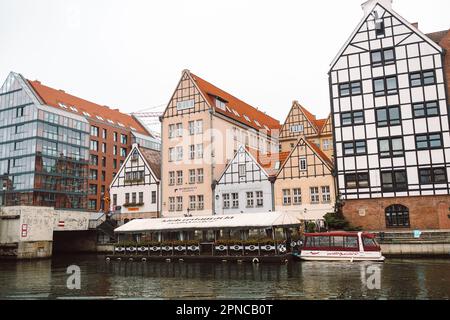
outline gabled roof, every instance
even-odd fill
[[[305,139],[305,141],[314,151],[318,156],[332,168],[333,167],[333,163],[325,153],[312,141],[308,139]]]
[[[116,109],[111,109],[106,106],[102,106],[97,104],[69,94],[62,90],[58,90],[47,86],[36,80],[34,81],[27,80],[30,86],[46,105],[57,108],[64,111],[76,114],[98,121],[102,121],[109,125],[113,124],[116,126],[129,130],[135,131],[145,135],[150,135],[150,134],[139,121],[138,121],[131,116],[123,113]],[[103,121],[95,116],[99,116],[104,119]],[[82,112],[88,113],[91,116],[88,116]],[[64,104],[65,108],[59,104]],[[108,120],[112,121],[113,123],[109,122]]]
[[[273,118],[261,111],[217,87],[191,72],[190,75],[197,86],[210,105],[217,112],[246,125],[258,131],[261,130],[266,130],[265,125],[268,129],[267,135],[275,135],[281,126],[278,120]],[[225,102],[227,108],[224,110],[216,106],[215,99],[218,98]],[[245,117],[245,116],[249,118],[250,122]],[[236,111],[236,113],[232,111]]]
[[[156,179],[161,180],[161,152],[150,149],[139,147],[139,150],[146,161],[150,167],[150,168],[154,174]]]
[[[279,170],[282,166],[288,157],[291,152],[269,153],[263,154],[257,150],[247,147],[246,146],[246,150],[253,156],[253,158],[257,161],[261,168],[263,168],[269,176],[276,176]],[[275,166],[278,162],[278,168]]]
[[[293,101],[293,106],[292,104],[291,110],[295,107],[298,107],[305,116],[310,123],[316,130],[317,134],[320,134],[324,125],[325,125],[328,119],[329,118],[323,119],[317,119],[316,116],[303,106],[297,101]],[[286,119],[287,120],[288,119],[291,112],[291,111],[290,111]]]
[[[413,32],[418,34],[423,40],[427,42],[437,50],[442,53],[442,48],[438,45],[426,35],[424,34],[392,9],[387,9],[378,1],[374,1],[372,9],[367,12],[352,33],[333,60],[330,66],[329,72],[334,68],[336,63],[341,56],[345,50],[350,44],[362,26],[366,21],[372,13],[374,9],[378,6],[387,11],[404,24],[408,28]]]

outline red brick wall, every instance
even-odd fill
[[[346,200],[343,209],[343,214],[353,226],[359,226],[366,230],[408,230],[408,228],[386,228],[385,213],[385,208],[394,204],[400,204],[409,208],[410,222],[410,230],[419,229],[450,229],[450,218],[447,216],[450,215],[450,195],[442,196],[426,196],[410,197],[388,198],[357,200]],[[365,211],[365,215],[361,214]]]
[[[444,48],[446,52],[444,60],[444,68],[445,76],[447,84],[447,99],[449,99],[450,95],[450,30],[440,42],[439,45]]]

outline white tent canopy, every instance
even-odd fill
[[[299,226],[301,223],[299,216],[291,213],[269,212],[263,213],[252,213],[244,214],[222,215],[201,216],[187,217],[162,218],[152,219],[135,219],[113,230],[118,233],[159,232],[210,229],[211,230],[226,229],[257,229],[277,227]]]

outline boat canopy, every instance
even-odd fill
[[[152,219],[135,219],[115,229],[114,232],[119,233],[161,232],[173,231],[196,230],[200,230],[205,229],[209,230],[232,229],[259,229],[277,227],[282,227],[297,226],[301,225],[301,220],[294,214],[275,212],[267,212],[263,213],[248,213],[224,215],[199,216],[187,217],[160,218]]]

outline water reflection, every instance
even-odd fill
[[[164,299],[181,299],[185,298],[204,299],[218,298],[295,299],[450,299],[450,260],[389,260],[385,263],[363,262],[356,263],[344,262],[308,262],[283,264],[247,264],[225,263],[140,262],[118,261],[105,262],[104,257],[98,256],[82,256],[68,257],[60,256],[49,260],[0,263],[0,298],[25,298],[98,297]],[[81,290],[69,290],[66,286],[67,277],[66,270],[71,263],[81,267]],[[368,284],[371,276],[377,276],[375,283],[379,289],[373,289]]]

